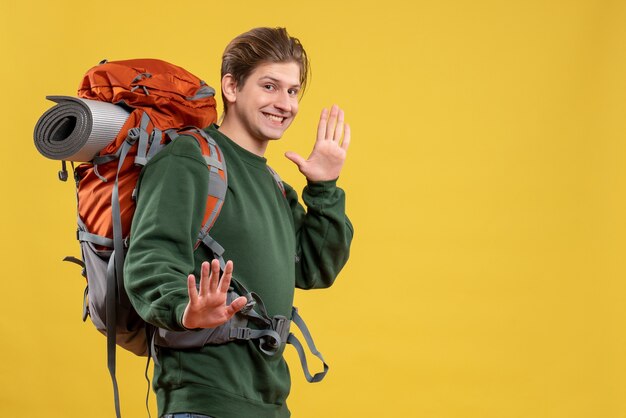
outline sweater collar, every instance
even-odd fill
[[[207,130],[210,135],[215,139],[220,142],[220,146],[223,143],[227,144],[243,161],[251,165],[256,166],[261,168],[265,168],[267,164],[267,159],[250,152],[240,146],[234,141],[222,133],[218,129],[220,126],[214,123]]]

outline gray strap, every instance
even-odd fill
[[[302,345],[292,332],[286,341],[294,346],[298,353],[303,371],[308,382],[313,383],[323,380],[328,371],[329,367],[323,358],[322,354],[316,348],[309,331],[301,317],[299,315],[296,308],[294,306],[292,313],[292,322],[295,323],[302,333],[304,337],[308,347],[312,354],[313,354],[321,360],[324,366],[324,370],[312,376],[309,371],[306,356]]]
[[[121,151],[121,147],[113,154],[109,154],[101,156],[95,156],[93,160],[93,164],[96,165],[102,164],[118,159]]]
[[[121,418],[119,399],[119,392],[116,377],[116,330],[117,320],[116,303],[121,292],[118,288],[123,285],[124,248],[122,232],[120,203],[119,200],[119,174],[126,156],[134,141],[130,138],[123,142],[118,168],[111,198],[113,231],[113,239],[114,249],[109,262],[109,268],[107,272],[106,296],[107,340],[107,360],[109,372],[113,383],[114,399],[117,418]]]
[[[253,299],[255,303],[250,303],[250,307],[244,312],[242,314],[247,320],[257,324],[259,326],[265,328],[271,328],[273,323],[271,318],[269,318],[263,314],[259,314],[254,308],[258,307],[257,301]],[[246,297],[249,298],[251,294],[246,295]]]
[[[179,135],[176,130],[172,129],[169,129],[165,131],[165,132],[170,139],[172,141],[179,137]]]
[[[208,190],[206,194],[218,198],[221,202],[215,207],[217,208],[219,204],[223,204],[223,203],[227,189],[227,185],[223,179],[219,175],[216,171],[210,171],[209,176],[209,185]]]
[[[156,367],[160,366],[160,362],[158,361],[157,352],[157,347],[155,342],[158,331],[156,329],[152,334],[152,336],[149,341],[150,341],[149,348],[149,352],[152,357],[153,360]]]
[[[209,216],[205,225],[199,233],[198,240],[204,242],[206,236],[208,236],[209,229],[215,220],[220,210],[220,208],[223,204],[224,200],[218,197],[218,201],[214,208]],[[207,194],[216,197],[214,195],[215,191],[208,191]],[[222,247],[222,251],[219,256],[224,252]],[[226,188],[226,185],[223,186]],[[211,186],[208,187],[211,189]]]
[[[204,243],[213,251],[215,255],[220,261],[220,265],[222,269],[226,266],[222,256],[224,252],[224,248],[208,235],[209,230],[215,221],[224,202],[227,186],[224,180],[213,169],[209,174],[209,180],[207,194],[209,196],[215,197],[217,201],[210,214],[204,226],[201,230],[198,236],[198,240]]]
[[[231,286],[237,295],[245,296],[248,301],[247,305],[238,312],[259,325],[270,329],[273,325],[273,319],[269,316],[262,300],[257,294],[246,289],[244,285],[240,283],[237,279],[233,278],[231,281]]]
[[[196,129],[197,133],[198,133],[211,145],[216,145],[216,144],[213,138],[208,135],[206,131],[202,129]]]
[[[223,169],[223,165],[222,164],[217,158],[212,155],[210,156],[204,156],[204,157],[206,164],[212,167],[214,167],[218,169]]]
[[[147,72],[142,72],[144,73],[139,73],[130,83],[131,85],[145,78],[151,78],[152,76],[152,74]],[[138,87],[140,86],[135,86],[133,87],[134,89]]]
[[[155,333],[155,328],[149,325],[147,323],[145,327],[146,335],[146,340],[148,344],[148,349],[146,365],[144,372],[144,376],[147,382],[147,389],[145,403],[149,418],[151,418],[151,415],[149,405],[149,398],[151,387],[151,383],[149,375],[149,367],[152,355],[153,355],[152,351],[151,351],[154,347],[151,342]]]
[[[277,315],[272,318],[273,323],[272,327],[280,336],[282,341],[286,341],[288,337],[291,321],[283,316]]]
[[[199,89],[198,90],[194,96],[190,97],[186,97],[187,100],[193,101],[198,100],[209,97],[213,97],[215,94],[215,90],[211,87],[202,82],[203,86]]]
[[[285,197],[286,195],[286,191],[283,183],[282,180],[276,171],[271,168],[270,166],[266,166],[268,170],[272,175],[277,185],[281,191],[281,192]]]
[[[272,319],[269,315],[263,301],[260,297],[259,295],[254,292],[250,292],[250,294],[254,299],[256,302],[255,310],[260,311],[261,317],[271,325],[272,323]]]
[[[91,242],[91,243],[112,248],[114,247],[112,239],[94,234],[84,231],[78,229],[77,235],[79,241]]]
[[[152,133],[152,140],[150,144],[150,150],[149,148],[147,159],[149,160],[155,155],[162,149],[164,148],[164,145],[160,142],[162,142],[162,131],[156,128],[155,127]]]
[[[237,328],[231,328],[229,332],[229,338],[239,340],[244,340],[257,339],[268,335],[280,340],[280,335],[276,332],[272,330],[258,330],[245,327],[241,327]]]
[[[134,162],[136,164],[144,166],[148,161],[147,157],[147,153],[149,138],[147,130],[150,119],[148,114],[144,110],[141,120],[140,125],[139,140],[137,152]]]
[[[96,155],[93,159],[93,165],[104,164],[116,160],[120,157],[120,152],[122,152],[122,146],[113,154],[101,155]],[[136,128],[130,128],[127,133],[127,136],[131,136],[132,133],[137,132],[137,138],[139,138],[139,134]]]
[[[89,232],[87,227],[79,215],[77,218],[78,229],[77,232],[77,240],[89,243],[90,247],[95,251],[99,253],[103,253],[103,250],[95,248],[92,244],[103,246],[112,249],[114,248],[114,244],[112,239],[102,236],[97,235]],[[105,250],[109,252],[110,257],[110,250]]]
[[[217,157],[219,148],[214,140],[204,130],[197,130],[207,142],[209,149],[210,155],[205,157],[210,171],[207,195],[215,197],[218,201],[208,219],[199,234],[198,240],[204,242],[206,237],[218,214],[225,200],[227,189],[227,170],[225,161],[220,163]],[[225,263],[222,257],[223,250],[216,256],[220,261],[220,266],[224,269]],[[219,174],[219,168],[224,172],[224,180]],[[214,241],[210,238],[209,242]],[[214,161],[218,164],[211,163]]]
[[[94,165],[100,165],[114,160],[118,158],[118,156],[114,154],[108,154],[110,155],[98,156],[94,157],[92,161]]]
[[[107,268],[106,298],[105,299],[106,308],[107,330],[107,364],[112,382],[116,415],[117,418],[121,418],[119,391],[116,376],[116,324],[117,320],[116,303],[115,262],[115,250],[109,260]]]
[[[146,366],[144,372],[144,378],[146,379],[147,383],[147,387],[145,399],[145,406],[148,414],[148,418],[151,418],[151,414],[149,405],[149,401],[151,389],[151,383],[149,375],[149,367],[151,359],[151,358],[150,354],[148,354],[146,362]]]
[[[94,164],[94,174],[102,181],[106,183],[107,181],[107,179],[99,174],[98,169],[98,165],[96,164]]]
[[[212,251],[216,258],[220,259],[220,266],[222,269],[225,268],[225,262],[222,266],[223,257],[222,256],[225,251],[226,250],[209,235],[206,235],[201,239],[204,244]]]
[[[276,354],[282,345],[282,341],[280,335],[275,331],[270,329],[262,330],[257,330],[244,327],[232,328],[231,327],[229,337],[234,340],[243,340],[258,339],[260,340],[259,349],[266,354],[272,356]]]
[[[121,213],[119,197],[119,174],[129,150],[134,143],[128,140],[123,143],[115,181],[112,193],[111,201],[112,213],[113,235],[113,247],[117,255],[115,258],[116,260],[116,277],[119,282],[117,287],[123,288],[123,284],[122,280],[123,276],[124,256],[124,240],[122,228]]]

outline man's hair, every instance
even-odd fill
[[[300,68],[300,93],[304,92],[310,71],[308,58],[303,47],[298,39],[290,36],[285,28],[278,28],[261,27],[255,28],[236,37],[226,47],[222,57],[221,78],[230,73],[236,81],[238,90],[242,88],[251,72],[259,65],[267,63],[279,63],[296,62]],[[224,110],[227,111],[227,102],[223,94]]]

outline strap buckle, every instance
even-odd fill
[[[243,340],[250,340],[251,338],[251,329],[249,328],[231,328],[229,333],[229,337],[232,339]]]
[[[128,130],[126,141],[130,144],[134,144],[135,141],[139,139],[140,135],[140,129],[136,127],[133,127]]]
[[[283,316],[279,315],[272,317],[272,329],[277,332],[283,342],[287,340],[289,333],[291,322],[290,320]]]

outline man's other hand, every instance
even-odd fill
[[[232,277],[233,267],[232,261],[227,261],[223,274],[219,278],[220,268],[218,260],[213,259],[211,263],[204,261],[201,267],[201,274],[199,290],[196,286],[196,280],[194,275],[190,274],[187,279],[189,302],[183,314],[182,324],[186,329],[214,328],[225,323],[237,312],[245,306],[247,299],[241,296],[234,300],[230,305],[226,306],[227,294]]]

